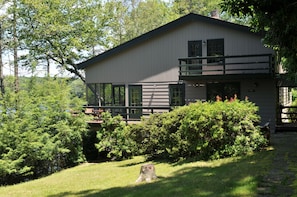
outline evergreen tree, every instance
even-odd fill
[[[1,115],[0,120],[0,184],[9,184],[46,175],[67,167],[75,165],[85,160],[82,150],[82,136],[86,129],[86,120],[85,116],[82,112],[73,117],[71,110],[81,111],[82,104],[81,100],[75,98],[70,100],[70,90],[65,80],[61,79],[41,78],[32,78],[24,85],[20,86],[20,91],[16,93],[12,88],[6,88],[6,93],[2,95],[0,106]],[[13,82],[11,80],[6,83],[6,87],[13,87]]]

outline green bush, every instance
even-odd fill
[[[196,157],[204,160],[221,158],[231,156],[238,156],[247,154],[252,152],[258,150],[265,145],[266,139],[262,136],[258,125],[260,118],[257,114],[258,109],[253,103],[244,101],[236,101],[232,102],[216,102],[212,103],[206,102],[205,103],[199,102],[191,104],[187,106],[180,107],[170,112],[161,114],[154,114],[140,124],[134,126],[130,126],[130,136],[136,143],[139,147],[140,153],[144,153],[151,157],[159,157],[169,159],[175,159],[192,157]]]
[[[120,115],[114,117],[113,118],[109,112],[105,112],[103,113],[102,114],[102,121],[101,127],[97,133],[98,143],[95,144],[95,145],[99,152],[107,152],[107,157],[112,159],[120,160],[118,159],[128,158],[133,155],[134,149],[135,149],[135,145],[134,143],[129,136],[129,132],[128,128]]]
[[[181,150],[184,148],[183,143],[188,143],[182,137],[179,128],[182,120],[186,112],[185,108],[178,108],[172,112],[168,113],[157,114],[153,114],[147,119],[143,119],[141,123],[134,125],[130,125],[130,136],[136,143],[138,147],[139,154],[147,154],[151,157],[167,157],[174,158],[183,156],[184,154]],[[179,148],[175,147],[179,145]]]
[[[294,123],[296,123],[297,121],[297,108],[290,108],[288,112],[289,112],[288,117],[289,122]],[[295,100],[293,101],[291,106],[293,107],[297,107],[297,100]]]

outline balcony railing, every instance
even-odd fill
[[[179,67],[180,77],[187,77],[206,76],[229,75],[257,74],[274,74],[274,63],[272,54],[260,54],[256,55],[220,56],[203,57],[199,57],[179,58]]]

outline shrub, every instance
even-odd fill
[[[186,111],[186,107],[182,108],[178,108],[173,111],[168,113],[156,114],[151,114],[148,119],[143,119],[140,124],[132,125],[130,127],[130,137],[136,142],[140,154],[147,154],[151,157],[165,157],[174,158],[181,157],[185,154],[182,150],[184,146],[183,143],[188,143],[182,137],[179,128],[182,120],[185,115]]]
[[[258,124],[260,119],[257,113],[258,109],[253,103],[245,101],[239,101],[229,102],[224,102],[204,103],[200,102],[194,103],[187,106],[180,107],[170,112],[161,114],[152,114],[149,119],[145,120],[139,125],[130,126],[130,136],[137,144],[140,151],[151,157],[159,157],[169,159],[175,159],[191,157],[196,157],[204,160],[221,158],[231,156],[235,156],[244,155],[260,149],[266,142],[265,138],[261,134]]]
[[[97,133],[98,143],[95,144],[95,145],[99,152],[107,152],[107,157],[112,159],[120,160],[118,159],[128,158],[133,155],[133,154],[135,147],[134,143],[129,136],[129,132],[128,128],[120,115],[114,117],[113,118],[109,112],[106,112],[102,113],[102,121],[101,127]]]
[[[249,153],[261,147],[265,142],[264,138],[260,133],[260,128],[257,126],[260,119],[257,113],[258,108],[253,104],[249,102],[242,102],[236,101],[234,102],[197,103],[190,105],[189,110],[186,116],[183,120],[180,128],[188,138],[189,144],[189,153],[202,159],[213,159],[231,156],[237,156]]]

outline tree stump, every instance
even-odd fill
[[[153,164],[144,164],[146,165],[142,165],[140,169],[140,174],[137,180],[136,179],[136,183],[139,183],[144,181],[149,182],[150,182],[158,177],[156,176],[155,172],[155,168]]]

